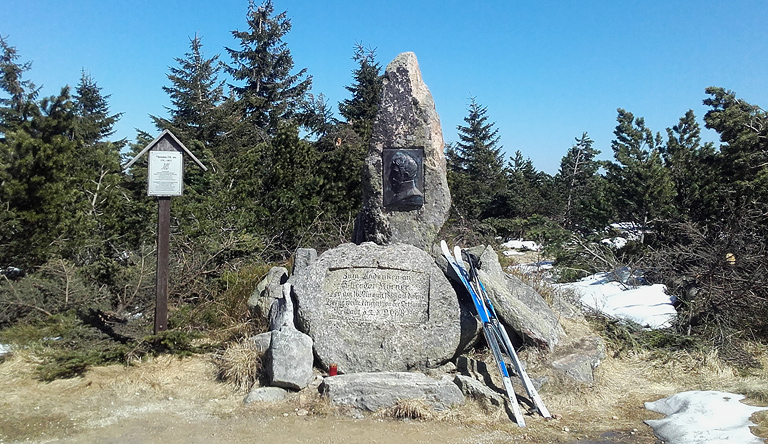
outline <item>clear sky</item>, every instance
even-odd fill
[[[768,107],[768,1],[653,0],[619,1],[446,1],[274,0],[276,12],[287,11],[294,29],[285,37],[297,69],[306,68],[313,79],[312,93],[323,93],[333,106],[350,95],[343,87],[350,84],[355,62],[351,59],[356,41],[376,49],[377,58],[384,66],[401,52],[415,51],[424,79],[433,94],[446,142],[456,141],[471,96],[488,109],[488,118],[496,123],[507,158],[518,149],[539,169],[554,175],[564,154],[578,136],[587,131],[604,158],[610,158],[617,107],[645,117],[648,127],[663,134],[689,109],[693,109],[703,126],[705,87],[722,85],[750,103]],[[115,136],[135,139],[135,127],[156,134],[149,115],[165,115],[169,100],[160,87],[167,85],[168,67],[189,50],[189,38],[200,34],[206,57],[221,53],[222,61],[229,61],[224,47],[238,47],[230,31],[246,29],[247,0],[123,0],[3,0],[0,4],[0,33],[18,50],[22,60],[34,63],[27,77],[42,88],[45,95],[55,94],[65,84],[75,86],[85,69],[110,98],[111,111],[124,113]],[[716,140],[716,134],[706,131],[704,140]]]

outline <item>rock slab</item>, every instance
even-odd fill
[[[363,206],[357,218],[354,237],[355,244],[370,241],[383,245],[391,243],[407,243],[428,251],[447,218],[451,201],[446,176],[446,164],[441,126],[432,95],[423,80],[415,54],[408,52],[399,55],[386,67],[379,111],[374,122],[370,150],[365,160],[363,172]],[[396,177],[384,173],[397,165],[405,170],[412,166],[412,171],[404,172],[402,176],[408,176],[408,182],[418,189],[417,196],[401,199],[408,205],[385,204],[385,193],[389,193],[388,200],[392,201],[393,182],[404,180],[399,172]]]
[[[454,378],[454,382],[465,396],[479,401],[488,403],[495,406],[504,406],[504,397],[479,381],[471,377],[460,375],[456,375]]]
[[[288,391],[282,388],[276,387],[260,387],[252,389],[244,399],[244,403],[248,404],[256,402],[278,402],[287,398]]]
[[[295,296],[297,328],[313,338],[316,356],[324,368],[336,363],[340,373],[387,371],[404,371],[437,367],[452,358],[456,353],[461,334],[460,313],[457,297],[448,280],[427,253],[411,245],[397,244],[382,246],[368,242],[360,245],[344,244],[325,252],[301,273],[290,277]]]
[[[255,290],[249,298],[247,304],[252,315],[256,317],[267,317],[270,309],[274,300],[280,298],[282,295],[281,285],[287,281],[288,277],[288,270],[283,267],[272,267],[265,277],[260,281]]]
[[[369,411],[376,411],[394,406],[399,400],[418,399],[423,400],[435,410],[442,410],[462,403],[466,400],[460,389],[452,381],[450,377],[446,376],[439,380],[433,379],[421,373],[401,372],[384,372],[380,373],[359,373],[329,377],[325,377],[319,389],[330,401],[334,405],[346,405]]]
[[[307,386],[313,380],[313,364],[312,339],[291,327],[285,327],[271,332],[271,345],[269,351],[269,373],[272,386],[281,387],[290,389],[299,390]]]
[[[594,382],[594,371],[606,356],[606,349],[605,342],[599,336],[589,336],[580,339],[569,345],[555,351],[552,358],[552,367],[562,372],[566,375],[577,381],[585,383],[590,383]]]

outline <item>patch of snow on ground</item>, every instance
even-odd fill
[[[646,424],[652,427],[657,436],[669,444],[709,444],[716,443],[761,444],[765,442],[750,433],[749,426],[756,425],[748,419],[756,412],[768,409],[768,407],[754,407],[738,402],[745,397],[743,395],[714,391],[687,391],[653,402],[645,402],[645,408],[649,410],[667,415],[665,418],[657,420],[645,420]]]
[[[517,250],[522,250],[539,251],[542,247],[534,241],[525,241],[521,239],[511,240],[501,244],[501,247],[508,249]]]
[[[628,242],[627,238],[621,237],[615,237],[613,238],[609,238],[603,239],[602,238],[601,243],[611,246],[616,249],[620,249],[624,247]]]
[[[676,298],[665,293],[665,285],[659,284],[633,287],[629,287],[619,282],[612,280],[609,273],[598,273],[574,283],[560,284],[564,287],[572,289],[579,293],[582,304],[611,316],[634,321],[643,326],[647,326],[654,329],[668,327],[677,313],[673,305]]]

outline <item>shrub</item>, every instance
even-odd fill
[[[43,265],[36,271],[20,279],[13,281],[4,276],[0,276],[0,328],[8,326],[16,322],[34,322],[73,309],[81,309],[87,307],[95,307],[106,308],[109,304],[109,295],[102,288],[98,288],[89,281],[78,268],[68,261],[63,259],[53,259]]]

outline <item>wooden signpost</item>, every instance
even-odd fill
[[[124,169],[128,168],[147,152],[149,152],[148,167],[148,195],[158,197],[157,261],[156,280],[156,300],[154,334],[167,330],[167,309],[170,227],[170,216],[171,196],[181,196],[183,192],[183,156],[187,154],[204,172],[208,169],[168,130],[164,130],[161,134],[125,165]]]

